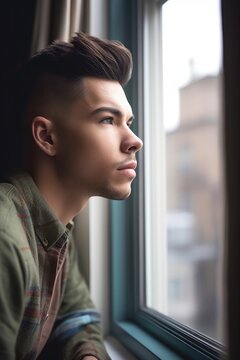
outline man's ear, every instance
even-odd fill
[[[46,118],[41,116],[38,116],[33,119],[32,126],[32,134],[36,144],[44,153],[50,156],[54,156],[56,153],[56,139],[54,131],[54,126],[52,122]]]

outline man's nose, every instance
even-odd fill
[[[131,132],[128,137],[123,140],[121,144],[121,151],[125,152],[126,153],[135,153],[137,152],[142,148],[143,144],[142,140],[131,131]]]

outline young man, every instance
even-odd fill
[[[133,118],[133,114],[122,87],[130,77],[132,65],[130,52],[119,42],[105,41],[79,33],[70,43],[56,42],[32,57],[26,65],[22,74],[20,101],[26,136],[25,141],[27,153],[26,171],[14,176],[7,182],[0,185],[0,280],[1,284],[0,301],[0,358],[6,360],[37,359],[109,359],[102,342],[99,316],[91,302],[87,288],[78,270],[74,245],[71,239],[72,220],[84,207],[91,196],[101,196],[113,199],[126,199],[131,191],[131,183],[135,176],[136,154],[142,146],[142,142],[130,129]]]

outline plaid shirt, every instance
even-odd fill
[[[31,177],[26,172],[11,178],[10,182],[0,184],[0,333],[0,359],[8,360],[47,359],[59,359],[74,360],[81,359],[87,355],[92,355],[101,360],[110,360],[103,345],[99,321],[100,317],[90,299],[87,287],[78,269],[74,244],[71,238],[71,229],[73,225],[69,223],[66,227],[55,217],[39,192]]]

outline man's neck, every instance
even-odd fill
[[[46,201],[53,212],[62,223],[66,225],[70,221],[84,208],[88,200],[88,196],[83,196],[80,191],[77,192],[74,188],[66,185],[63,181],[59,179],[55,172],[50,168],[42,167],[38,167],[29,171],[40,192]]]

